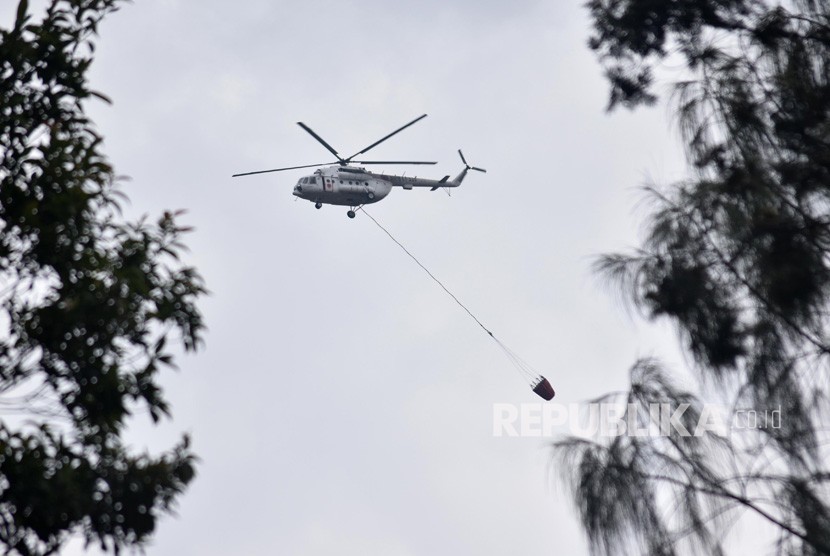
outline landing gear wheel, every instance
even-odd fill
[[[349,210],[347,213],[347,216],[352,219],[355,218],[356,214],[353,210]]]
[[[314,204],[316,209],[321,209],[322,207],[322,203],[318,202]]]

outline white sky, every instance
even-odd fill
[[[593,256],[635,244],[639,216],[632,211],[641,195],[634,189],[649,177],[662,184],[681,177],[681,155],[663,108],[605,115],[607,88],[599,66],[586,44],[590,26],[582,2],[494,1],[421,2],[252,0],[247,2],[147,0],[128,5],[105,22],[92,75],[93,86],[115,100],[112,107],[99,103],[90,107],[118,173],[130,176],[131,215],[159,215],[163,209],[188,208],[190,261],[202,271],[212,295],[201,304],[210,330],[205,351],[180,360],[181,371],[163,379],[176,419],[156,428],[139,418],[131,433],[136,445],[158,450],[171,446],[182,431],[189,431],[202,461],[196,481],[181,500],[177,517],[162,520],[148,554],[252,555],[583,554],[587,551],[568,499],[552,480],[546,441],[492,437],[492,404],[538,400],[484,333],[365,217],[347,220],[344,207],[315,208],[292,197],[291,188],[303,171],[230,179],[232,173],[331,160],[327,152],[294,124],[303,120],[340,151],[349,155],[424,112],[430,116],[371,152],[371,158],[439,160],[437,167],[406,171],[434,178],[460,171],[457,148],[488,174],[473,173],[450,199],[441,192],[396,190],[368,210],[414,253],[500,338],[551,380],[562,403],[582,401],[628,385],[627,367],[640,355],[673,353],[672,335],[632,322],[589,270]],[[3,25],[10,25],[14,6],[0,8]]]

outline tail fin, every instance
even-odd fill
[[[439,184],[443,184],[447,183],[450,177],[449,175],[445,175],[440,181],[439,179]],[[434,191],[438,189],[442,185],[436,185],[430,189],[430,191]],[[446,187],[443,188],[446,189]]]
[[[465,168],[451,181],[456,187],[460,185],[469,170],[473,170],[482,172],[486,172],[486,170],[482,168],[471,166],[468,164],[461,150],[459,148],[458,152],[461,159],[464,164]]]

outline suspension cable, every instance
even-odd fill
[[[554,395],[553,389],[545,377],[536,372],[532,367],[494,335],[492,331],[487,328],[445,285],[376,219],[366,211],[364,206],[358,208],[406,254],[437,284],[479,325],[494,341],[503,352],[511,363],[537,394],[547,400],[552,399]]]

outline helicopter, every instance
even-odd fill
[[[294,196],[314,203],[318,210],[325,204],[350,207],[346,215],[350,218],[354,218],[356,214],[355,210],[366,204],[376,203],[386,197],[394,187],[401,187],[407,191],[417,187],[429,187],[432,192],[440,188],[452,188],[460,186],[469,170],[486,172],[485,169],[469,165],[460,149],[458,151],[464,167],[458,175],[451,180],[449,174],[439,180],[371,172],[362,167],[353,165],[433,165],[437,162],[413,161],[359,161],[353,159],[361,155],[426,117],[425,113],[347,158],[341,157],[335,149],[307,125],[302,122],[296,123],[327,149],[337,160],[332,162],[272,169],[235,174],[231,177],[237,177],[274,172],[317,167],[313,174],[299,179],[293,189]]]

